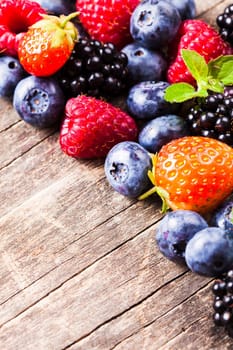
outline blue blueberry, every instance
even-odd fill
[[[154,81],[158,81],[162,80],[165,71],[167,67],[167,63],[165,59],[162,54],[162,53],[154,51],[142,46],[139,42],[134,42],[129,44],[121,50],[127,55],[128,59],[128,63],[127,68],[128,68],[130,81],[134,84],[143,81],[153,80]]]
[[[168,212],[159,223],[156,232],[156,240],[158,247],[162,254],[172,261],[180,263],[185,263],[184,255],[186,246],[189,240],[199,231],[209,226],[208,225],[204,218],[196,212],[189,210],[179,210]]]
[[[67,15],[70,13],[75,11],[75,1],[59,0],[34,0],[38,3],[49,13],[51,14],[58,15],[62,14]]]
[[[164,99],[165,90],[169,85],[169,83],[162,81],[157,82],[153,81],[146,81],[144,82],[140,82],[136,84],[129,90],[126,102],[129,111],[135,119],[139,119],[150,120],[162,115],[170,113],[175,112],[177,108],[177,104],[172,104],[168,102]]]
[[[123,195],[133,198],[137,197],[147,190],[151,185],[150,181],[147,174],[148,170],[152,168],[151,158],[148,152],[141,146],[137,142],[125,141],[114,146],[109,152],[106,157],[104,167],[106,177],[111,186],[118,192]]]
[[[228,197],[216,211],[212,214],[212,219],[211,217],[210,224],[213,226],[217,226],[224,230],[228,235],[231,238],[233,238],[233,193],[232,195]]]
[[[33,76],[28,76],[20,81],[17,85],[14,92],[13,101],[13,105],[15,109],[18,113],[21,118],[26,122],[36,127],[43,128],[49,127],[53,125],[59,121],[63,114],[64,110],[65,102],[65,98],[63,93],[59,85],[55,79],[51,78],[41,78]]]
[[[19,81],[26,77],[27,73],[25,71],[22,67],[18,59],[8,56],[1,56],[0,59],[0,77],[1,75],[0,84],[0,95],[1,97],[12,98],[15,88]]]
[[[136,41],[140,42],[142,45],[151,49],[161,49],[161,47],[166,47],[172,41],[176,34],[178,30],[181,23],[181,18],[178,10],[173,5],[166,1],[160,0],[142,0],[132,13],[130,23],[130,31],[132,38]]]
[[[176,10],[178,10],[182,20],[188,19],[192,19],[196,17],[196,5],[194,0],[165,0],[168,2],[178,9]]]
[[[179,116],[172,114],[161,116],[148,122],[141,130],[138,137],[139,144],[140,144],[151,153],[155,153],[159,151],[162,146],[167,143],[174,139],[189,135],[189,131],[187,123],[185,119]]]
[[[230,269],[233,265],[233,242],[220,227],[209,227],[198,232],[191,238],[187,244],[185,252],[185,259],[188,266],[192,271],[198,274],[206,276],[212,277],[220,275]]]

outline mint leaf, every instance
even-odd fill
[[[223,93],[224,91],[224,86],[222,82],[218,80],[214,79],[211,76],[208,81],[207,88],[209,90],[214,91],[212,92]]]
[[[207,78],[209,69],[207,64],[204,58],[194,50],[182,49],[181,51],[181,55],[184,61],[184,62],[192,76],[194,77],[197,82],[205,81]]]
[[[181,83],[176,83],[171,85],[166,88],[164,97],[166,101],[173,103],[174,102],[183,102],[196,96],[196,91],[193,86],[187,83],[185,83],[179,82]]]
[[[209,72],[209,76],[210,76],[219,81],[224,85],[233,85],[233,55],[224,55],[226,56],[221,56],[213,60],[209,61],[208,66]]]

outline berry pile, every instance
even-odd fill
[[[59,125],[59,144],[63,153],[76,158],[103,158],[106,178],[111,187],[124,196],[141,200],[153,194],[161,197],[164,216],[156,230],[156,242],[161,253],[172,261],[185,263],[192,272],[207,276],[217,276],[225,274],[223,280],[215,283],[215,323],[224,324],[232,334],[233,276],[233,204],[232,200],[233,182],[233,91],[232,4],[217,19],[220,33],[203,20],[195,19],[195,1],[121,0],[77,0],[68,5],[66,1],[55,1],[41,0],[36,3],[29,0],[19,0],[16,7],[14,0],[0,0],[0,70],[4,76],[0,85],[0,95],[11,99],[15,109],[22,119],[33,126],[43,128]],[[108,102],[116,95],[124,96],[125,111]],[[60,16],[50,16],[45,12],[46,3],[49,12]],[[187,109],[186,101],[193,106]],[[69,12],[74,7],[77,12]],[[15,18],[20,18],[16,25]]]
[[[228,144],[233,146],[233,88],[229,89],[226,89],[224,93],[214,93],[210,94],[205,98],[199,99],[198,103],[190,109],[188,113],[187,118],[189,124],[193,135],[198,135],[210,137],[215,138]]]
[[[219,14],[216,19],[216,22],[219,28],[219,32],[221,36],[224,40],[228,42],[233,46],[233,3],[225,8],[223,13]]]
[[[114,44],[110,43],[106,43],[104,44],[97,40],[93,40],[89,38],[81,38],[76,44],[69,59],[58,73],[57,78],[67,98],[76,96],[80,94],[85,94],[98,97],[105,97],[117,95],[123,93],[127,86],[128,82],[127,55],[118,50]]]

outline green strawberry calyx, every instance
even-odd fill
[[[172,84],[166,89],[164,97],[167,102],[174,103],[172,102],[180,103],[198,97],[207,97],[210,91],[219,93],[223,93],[225,86],[233,85],[233,55],[224,55],[217,58],[213,59],[206,63],[205,58],[196,52],[197,51],[186,49],[182,49],[181,54],[185,64],[193,77],[196,81],[196,87],[190,84],[183,82],[176,83]]]
[[[29,28],[37,28],[47,32],[51,34],[52,38],[51,42],[51,46],[55,48],[60,47],[66,41],[72,51],[75,42],[79,39],[78,38],[79,33],[75,25],[70,21],[75,18],[79,15],[79,12],[74,12],[66,16],[64,15],[57,16],[53,15],[46,15],[46,14],[42,16],[43,18],[35,23]]]
[[[153,185],[153,187],[138,197],[139,200],[143,200],[155,193],[161,198],[162,202],[162,205],[161,212],[165,214],[170,207],[169,202],[169,196],[168,192],[161,187],[156,185],[155,173],[157,160],[158,157],[157,154],[153,154],[151,155],[152,163],[152,169],[150,170],[148,170],[148,176],[150,180]]]

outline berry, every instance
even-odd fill
[[[76,8],[80,15],[80,20],[83,26],[92,38],[100,41],[104,43],[110,42],[117,46],[118,49],[120,49],[133,40],[130,35],[129,24],[131,15],[134,9],[138,4],[140,0],[95,0],[97,1],[89,0],[76,0]]]
[[[33,1],[27,0],[2,0],[0,3],[0,51],[7,55],[17,57],[18,55],[18,43],[30,26],[39,21],[46,12],[39,4]]]
[[[79,158],[90,158],[105,157],[109,150],[116,144],[122,141],[135,141],[138,133],[137,127],[135,121],[123,111],[107,102],[88,96],[80,95],[75,98],[71,98],[67,102],[65,110],[65,117],[61,126],[60,139],[60,144],[62,149],[67,155]]]
[[[230,46],[221,38],[217,31],[205,22],[201,20],[195,19],[190,19],[182,21],[179,29],[177,34],[170,46],[170,50],[171,62],[167,71],[167,79],[169,83],[186,82],[191,84],[195,84],[195,81],[185,64],[182,58],[181,53],[181,49],[187,49],[195,51],[205,58],[206,62],[207,62],[222,55],[232,54],[232,50]]]
[[[157,155],[153,155],[153,166],[152,171],[148,174],[154,186],[151,190],[140,197],[142,199],[155,192],[159,193],[163,201],[163,212],[169,207],[175,210],[180,209],[193,210],[203,214],[209,213],[214,210],[231,194],[233,186],[233,175],[232,171],[233,161],[233,149],[224,143],[211,138],[194,136],[187,136],[171,141],[162,147]]]
[[[196,17],[196,8],[195,1],[193,0],[165,0],[168,2],[178,9],[176,10],[178,10],[182,20],[188,19],[192,19]]]
[[[187,112],[187,119],[190,126],[191,134],[196,135],[205,136],[215,138],[228,144],[233,146],[233,89],[229,90],[231,91],[226,90],[225,93],[214,93],[210,94],[205,98],[198,98],[197,103],[190,108]]]
[[[233,194],[227,198],[222,204],[221,202],[221,206],[216,209],[211,218],[211,225],[213,226],[217,226],[224,230],[229,236],[229,237],[233,238]]]
[[[208,225],[204,218],[196,212],[187,210],[175,210],[177,211],[168,212],[159,223],[156,232],[156,240],[158,247],[162,254],[172,261],[180,263],[185,263],[184,255],[186,246],[188,241],[193,237],[195,233],[209,226]]]
[[[152,0],[142,0],[133,12],[130,21],[130,32],[134,40],[138,42],[143,46],[147,47],[151,49],[161,49],[161,47],[166,47],[174,38],[179,28],[181,22],[181,18],[179,13],[177,9],[171,4],[166,1]]]
[[[47,15],[41,20],[34,24],[21,39],[19,42],[18,53],[20,62],[26,71],[30,74],[44,77],[52,75],[60,69],[66,62],[71,54],[78,36],[77,30],[73,23],[70,21],[77,13],[73,13],[66,17],[62,15],[59,17]]]
[[[231,269],[223,274],[216,280],[214,282],[212,286],[212,291],[214,299],[213,302],[213,319],[215,326],[219,327],[223,327],[230,337],[233,337],[233,270]]]
[[[143,82],[140,82],[133,86],[129,91],[127,98],[127,106],[130,112],[136,119],[149,120],[162,115],[172,112],[176,110],[176,105],[165,101],[164,96],[165,91],[169,84],[164,81],[154,82],[156,81],[147,81]]]
[[[221,35],[222,39],[228,42],[233,46],[233,4],[231,4],[225,8],[223,12],[224,13],[219,14],[216,19],[216,22],[218,26],[220,35]]]
[[[44,128],[49,127],[59,122],[62,116],[64,111],[65,101],[64,95],[58,84],[55,79],[51,78],[41,78],[33,76],[28,76],[20,81],[17,85],[14,92],[13,101],[13,105],[15,109],[23,120],[28,123],[35,127]]]
[[[67,15],[70,13],[75,11],[75,1],[59,0],[52,0],[54,1],[48,0],[33,0],[35,1],[41,5],[47,12],[48,13],[55,15],[60,15],[62,14]]]
[[[162,146],[174,139],[189,135],[189,133],[186,121],[182,117],[171,114],[161,116],[151,120],[143,126],[139,134],[138,139],[139,143],[151,153],[155,153],[159,151]]]
[[[203,229],[195,234],[188,242],[185,251],[185,260],[189,268],[194,272],[198,274],[211,277],[212,276],[218,276],[225,272],[232,267],[233,263],[233,241],[231,241],[222,229],[215,227],[209,227]]]
[[[17,59],[13,57],[9,56],[1,56],[0,59],[0,74],[1,78],[0,83],[0,96],[3,97],[12,98],[15,88],[19,81],[23,79],[27,75]]]
[[[106,157],[104,166],[105,172],[106,177],[109,183],[115,190],[121,194],[132,198],[136,198],[148,188],[149,188],[149,183],[147,173],[151,166],[151,158],[148,152],[141,146],[138,143],[130,141],[125,141],[119,143],[112,148],[109,152]]]
[[[81,38],[76,44],[69,59],[57,74],[57,78],[61,86],[67,97],[75,97],[81,93],[97,97],[101,96],[108,98],[122,93],[128,84],[127,56],[122,52],[121,52],[111,43],[102,44],[100,41],[87,38]]]
[[[132,85],[142,81],[148,81],[150,80],[155,81],[159,81],[163,78],[165,71],[167,67],[167,63],[164,57],[161,52],[152,50],[142,46],[139,42],[134,42],[125,46],[122,50],[127,56],[128,60],[127,66],[129,73],[129,78],[132,84]]]

